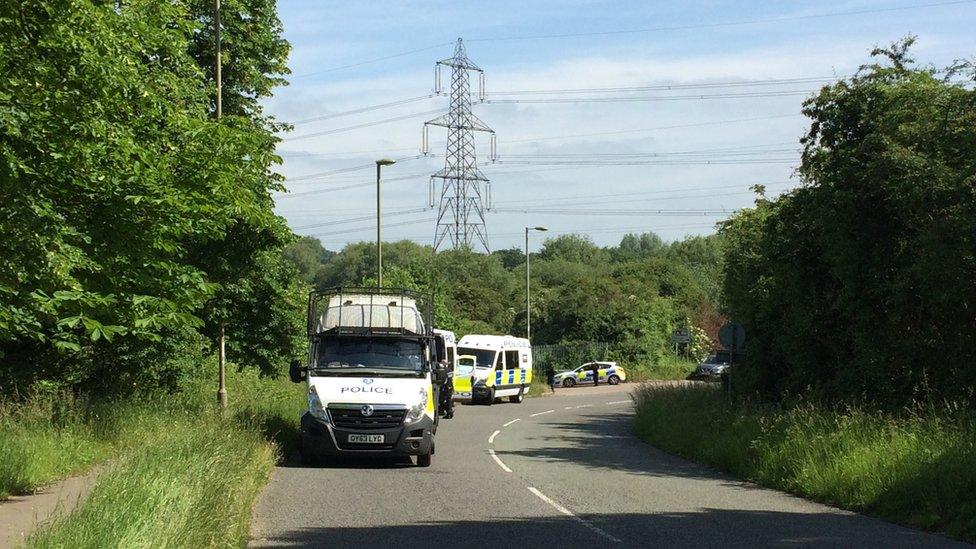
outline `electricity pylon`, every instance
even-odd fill
[[[450,109],[448,113],[425,123],[423,135],[423,153],[428,153],[428,129],[430,125],[445,127],[448,131],[445,167],[431,176],[428,202],[430,207],[434,206],[436,180],[441,180],[439,207],[434,242],[436,250],[446,238],[453,248],[471,247],[476,239],[488,251],[490,251],[484,213],[491,208],[490,180],[478,169],[473,131],[489,132],[491,145],[490,159],[495,160],[495,132],[471,112],[471,102],[469,72],[473,71],[479,74],[479,100],[484,101],[484,72],[467,57],[462,39],[458,38],[453,57],[437,62],[435,66],[435,93],[441,94],[441,66],[452,67]]]

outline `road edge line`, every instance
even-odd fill
[[[534,487],[528,486],[528,490],[562,514],[574,519],[592,531],[614,543],[620,543],[621,540],[613,536],[584,519],[580,517],[550,498]]]
[[[488,450],[490,456],[494,459],[499,466],[506,472],[510,473],[513,471],[508,466],[504,464],[496,454],[493,448]]]

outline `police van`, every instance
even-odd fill
[[[306,361],[293,361],[290,371],[292,381],[306,383],[308,408],[300,420],[302,458],[311,462],[330,456],[361,454],[416,456],[417,466],[428,467],[435,449],[434,440],[439,418],[436,391],[447,381],[447,370],[441,363],[431,324],[430,300],[404,290],[369,288],[337,288],[310,294],[308,314],[309,349]]]
[[[454,381],[455,393],[459,400],[464,400],[491,405],[498,399],[506,397],[513,403],[521,403],[529,389],[532,379],[532,355],[531,346],[528,340],[507,335],[465,335],[457,344],[458,366],[455,371]]]

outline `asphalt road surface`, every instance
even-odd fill
[[[767,546],[924,547],[967,546],[939,536],[923,533],[742,482],[658,450],[638,440],[632,433],[631,385],[558,389],[555,396],[527,399],[524,403],[458,407],[455,419],[441,422],[437,437],[437,450],[431,468],[418,468],[403,460],[356,460],[319,467],[302,467],[294,456],[277,468],[254,511],[252,547],[475,547],[491,545],[518,547],[623,547],[680,546],[748,547]]]

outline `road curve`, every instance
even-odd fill
[[[600,547],[677,546],[754,547],[759,546],[970,547],[940,536],[919,532],[742,482],[658,450],[637,440],[631,432],[632,406],[627,385],[615,387],[560,389],[555,396],[527,399],[524,403],[459,407],[454,420],[441,422],[433,466],[419,469],[404,461],[348,461],[324,467],[302,467],[292,458],[277,468],[254,510],[251,547],[473,547],[494,544],[533,547]]]

